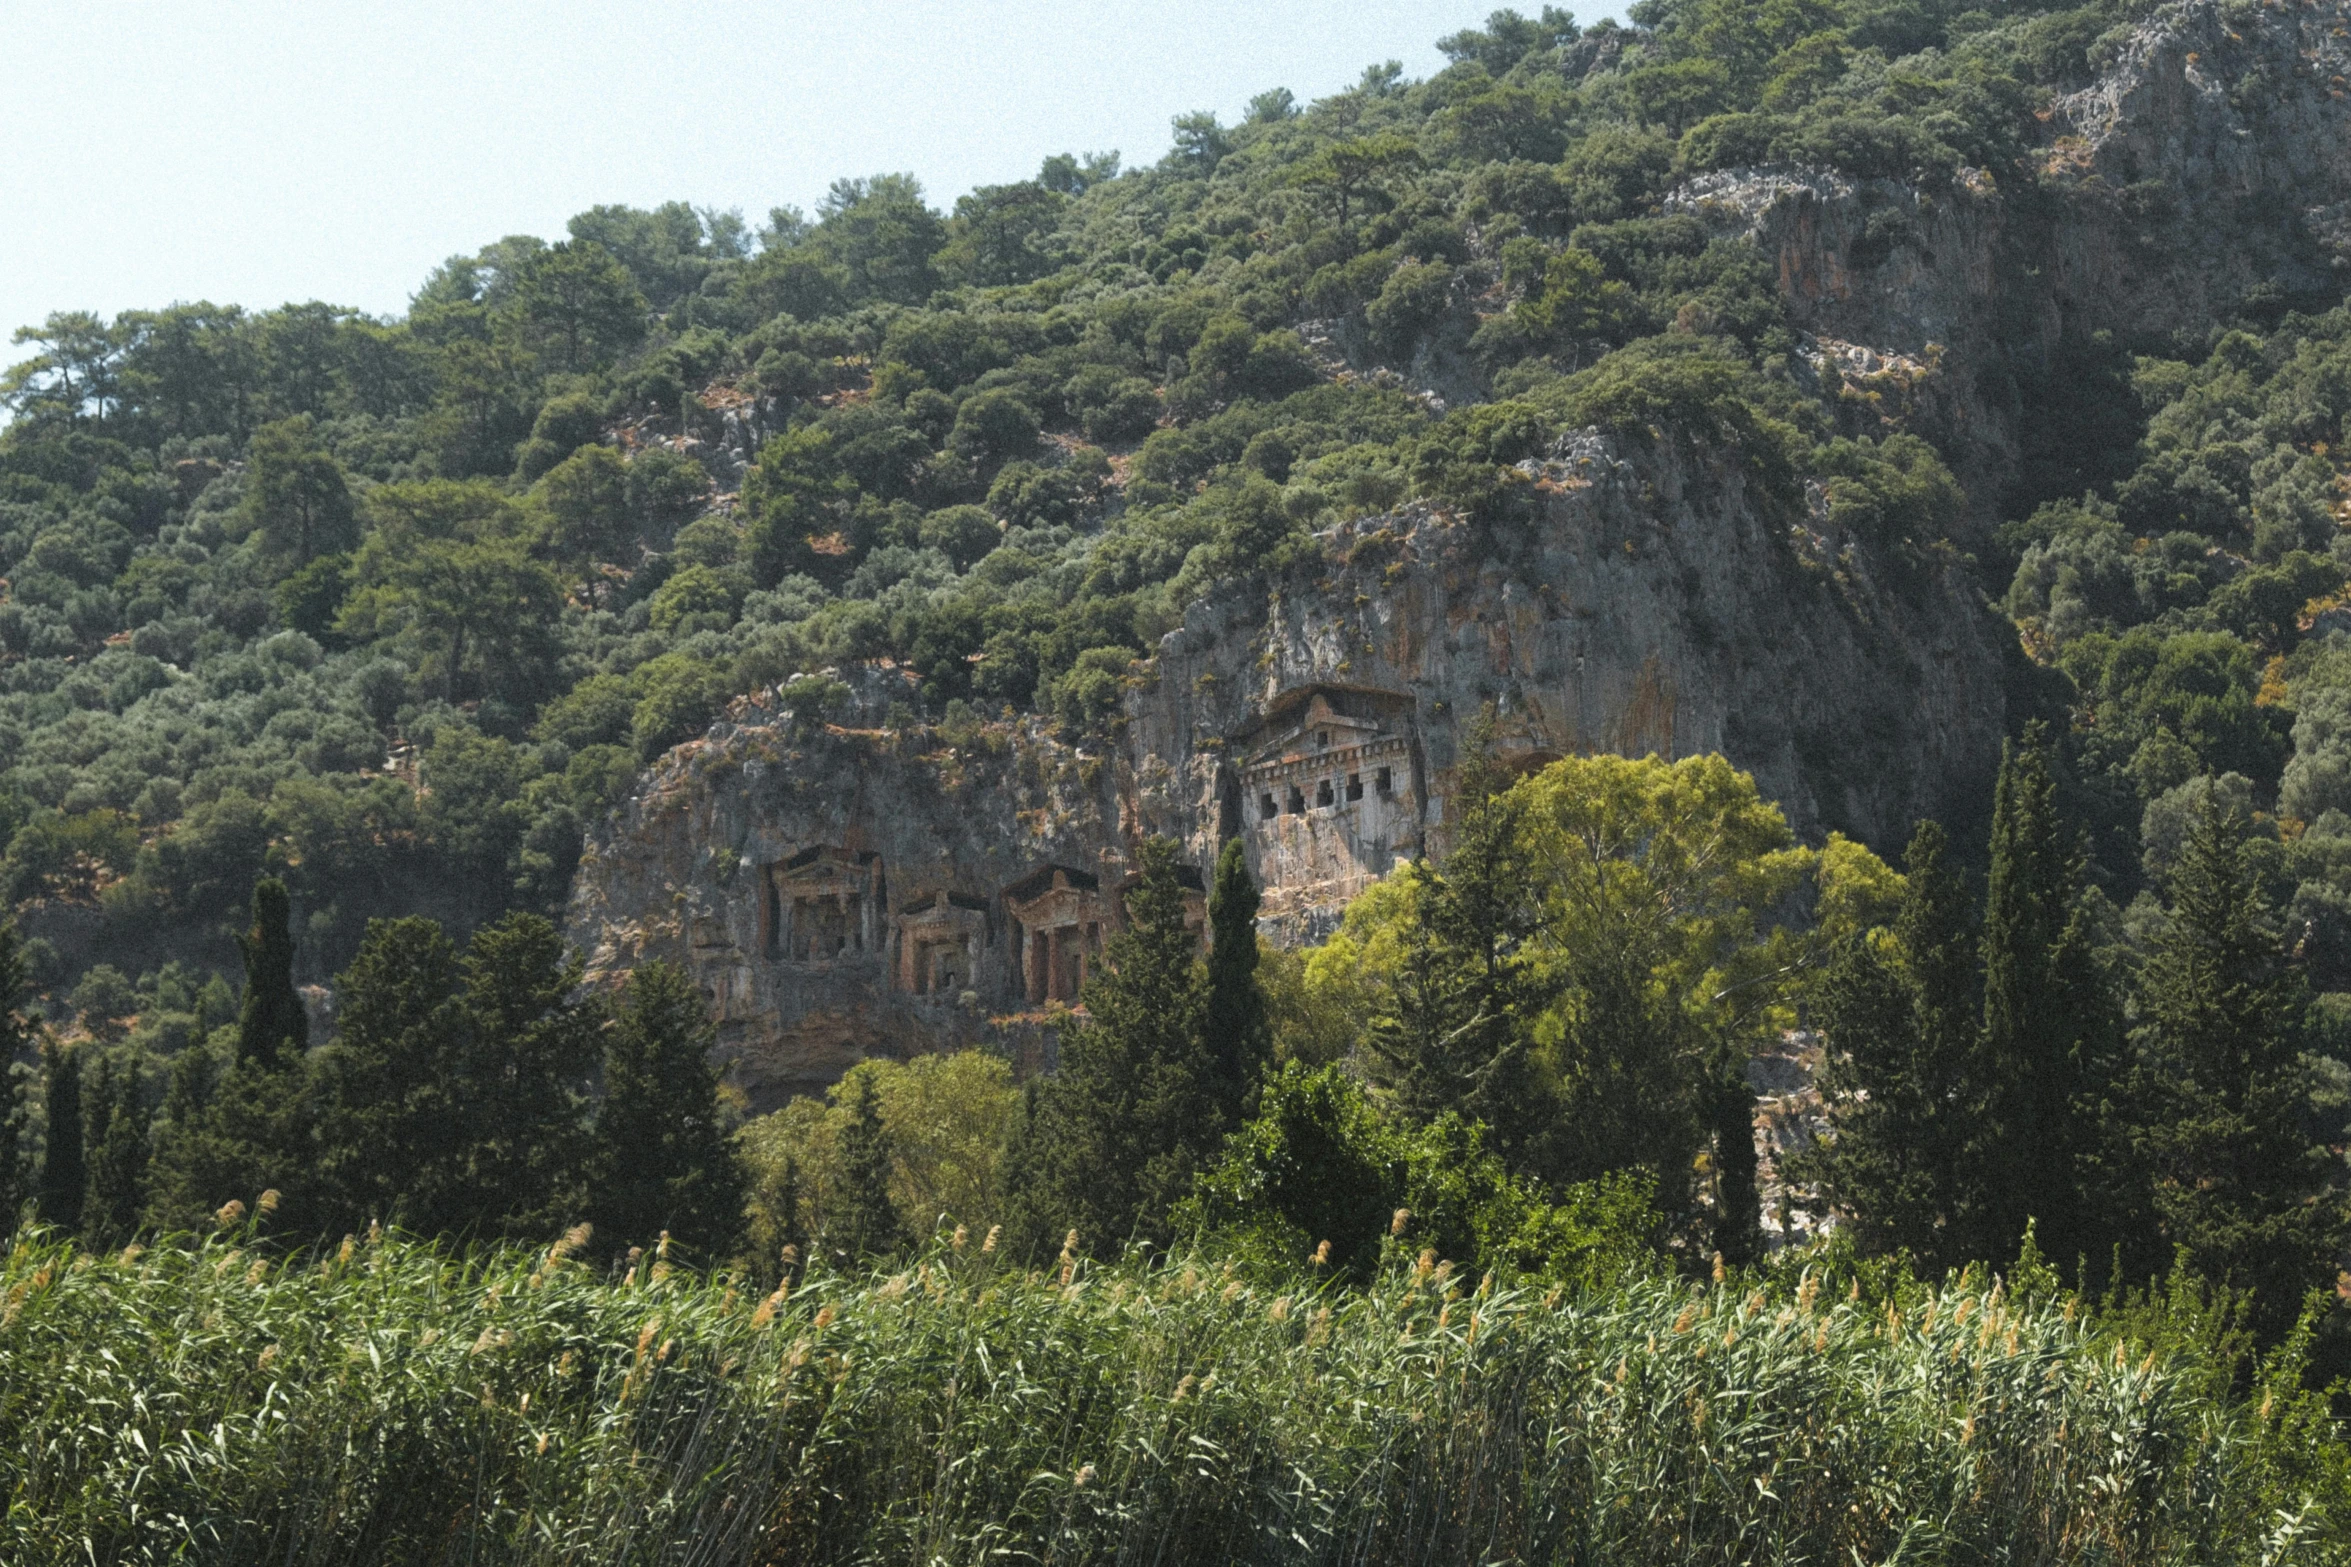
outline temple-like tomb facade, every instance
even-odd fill
[[[906,994],[957,999],[966,990],[978,990],[990,933],[985,900],[942,889],[893,918],[891,969],[895,988]]]
[[[1412,699],[1401,693],[1319,684],[1283,693],[1238,745],[1237,800],[1226,818],[1246,842],[1253,874],[1265,894],[1264,918],[1293,921],[1315,911],[1325,918],[1423,844],[1427,791],[1411,721]]]
[[[760,949],[770,958],[800,964],[828,964],[882,952],[883,867],[878,855],[813,845],[765,868],[762,878],[759,931]]]
[[[1105,933],[1119,926],[1114,899],[1104,893],[1098,876],[1083,869],[1049,864],[1003,891],[1004,906],[1016,935],[1019,981],[1025,1000],[1034,1007],[1050,1002],[1075,1004],[1091,966],[1100,961]]]

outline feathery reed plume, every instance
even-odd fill
[[[1326,1239],[1318,1243],[1312,1258],[1312,1265],[1318,1269],[1328,1266],[1330,1258],[1331,1242]]]
[[[1399,1207],[1393,1212],[1389,1233],[1391,1237],[1400,1237],[1411,1217],[1411,1211],[1405,1207]]]
[[[561,1262],[586,1247],[593,1235],[592,1223],[583,1222],[568,1228],[550,1249],[549,1262]]]
[[[982,1255],[992,1255],[996,1250],[1001,1233],[1002,1227],[999,1223],[991,1226],[984,1239],[981,1248]]]
[[[214,1216],[216,1226],[223,1229],[231,1228],[242,1222],[247,1212],[246,1206],[241,1200],[231,1199],[217,1210]]]
[[[959,1255],[965,1250],[968,1240],[968,1228],[964,1225],[959,1223],[955,1228],[951,1236],[950,1245],[952,1251]]]

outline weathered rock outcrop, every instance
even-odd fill
[[[2044,115],[2038,186],[2009,190],[1981,169],[1929,185],[1784,167],[1727,171],[1693,180],[1668,201],[1770,255],[1815,371],[1848,389],[1864,423],[1881,419],[1929,435],[1950,457],[1983,525],[1990,523],[2016,466],[2027,405],[2018,388],[2061,367],[2065,351],[2104,331],[2127,345],[2194,336],[2244,308],[2275,309],[2338,297],[2351,256],[2351,3],[2266,4],[2200,0],[2170,7],[2124,36],[2096,84],[2058,100]]]
[[[1398,859],[1442,841],[1464,725],[1490,706],[1503,752],[1531,763],[1575,752],[1727,753],[1809,832],[1839,825],[1882,842],[1982,791],[2003,725],[2003,631],[1959,572],[1932,561],[1879,558],[1758,492],[1737,458],[1665,441],[1623,444],[1587,432],[1528,470],[1541,497],[1534,523],[1497,533],[1420,511],[1358,521],[1327,533],[1323,567],[1215,594],[1195,605],[1129,693],[1119,739],[1098,749],[1065,745],[1034,722],[962,737],[824,725],[757,703],[664,761],[582,862],[573,934],[605,971],[657,954],[687,961],[715,1002],[725,1046],[758,1101],[831,1079],[860,1055],[946,1046],[1070,999],[1120,915],[1117,891],[1140,835],[1171,834],[1196,868],[1237,833],[1267,894],[1267,929],[1296,938],[1327,929],[1347,900]],[[862,713],[881,711],[892,672],[866,671]]]

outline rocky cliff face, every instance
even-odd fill
[[[2031,409],[2018,388],[2063,373],[2066,353],[2104,332],[2126,346],[2199,333],[2235,312],[2334,302],[2351,261],[2351,3],[2198,2],[2168,8],[2113,43],[2111,63],[2093,86],[2060,99],[2042,116],[2038,188],[2008,190],[1983,170],[1929,186],[1798,169],[1731,170],[1693,180],[1668,203],[1769,254],[1814,370],[1845,396],[1859,423],[1899,425],[1929,436],[1947,453],[1986,526],[2013,478]]]
[[[1401,858],[1442,842],[1464,726],[1490,706],[1503,753],[1528,764],[1594,749],[1673,756],[1718,749],[1751,771],[1805,832],[1840,825],[1882,843],[1983,789],[2003,725],[2001,627],[1957,572],[1931,562],[1893,563],[1774,508],[1733,458],[1664,441],[1627,445],[1586,433],[1528,469],[1542,498],[1534,524],[1499,535],[1422,511],[1358,521],[1327,533],[1322,567],[1210,596],[1141,669],[1118,740],[1096,750],[1063,744],[1034,722],[956,737],[821,723],[756,702],[662,762],[581,865],[572,932],[602,973],[657,955],[687,961],[715,1002],[725,1047],[759,1103],[830,1080],[861,1055],[935,1048],[1044,1020],[1075,991],[1120,917],[1118,891],[1141,835],[1173,835],[1196,868],[1238,834],[1267,893],[1266,929],[1294,940],[1328,930],[1347,900]],[[867,670],[856,713],[881,712],[895,672]]]
[[[852,671],[860,696],[836,724],[755,701],[663,761],[588,850],[575,889],[571,933],[604,974],[656,955],[686,961],[714,1000],[725,1050],[758,1103],[829,1082],[861,1055],[934,1049],[992,1034],[1049,1047],[1049,1027],[1120,920],[1119,886],[1141,835],[1174,835],[1196,869],[1237,834],[1266,893],[1265,928],[1279,939],[1311,939],[1397,858],[1442,847],[1464,726],[1490,707],[1503,751],[1529,764],[1577,752],[1726,753],[1810,836],[1838,827],[1891,849],[1918,815],[1959,816],[1981,804],[2002,733],[2013,637],[1955,561],[1887,557],[1757,493],[1735,458],[1661,438],[1624,444],[1586,432],[1527,468],[1541,499],[1534,523],[1499,536],[1423,510],[1361,520],[1326,534],[1320,567],[1210,595],[1139,669],[1116,741],[1072,747],[1033,721],[954,736],[877,727],[904,676],[887,668]],[[1980,172],[1929,187],[1788,169],[1736,171],[1693,181],[1671,204],[1770,253],[1812,368],[1860,426],[1918,429],[1948,453],[1987,525],[2030,437],[2020,386],[2093,333],[2195,332],[2229,311],[2329,290],[2351,251],[2351,0],[2290,7],[2232,2],[2174,7],[2120,40],[2104,77],[2047,113],[2041,186],[2011,193]],[[732,424],[715,438],[746,453],[756,431]]]

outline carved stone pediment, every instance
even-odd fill
[[[769,958],[796,963],[829,964],[880,953],[882,942],[880,905],[883,894],[883,866],[878,854],[815,844],[761,868],[760,948]]]

